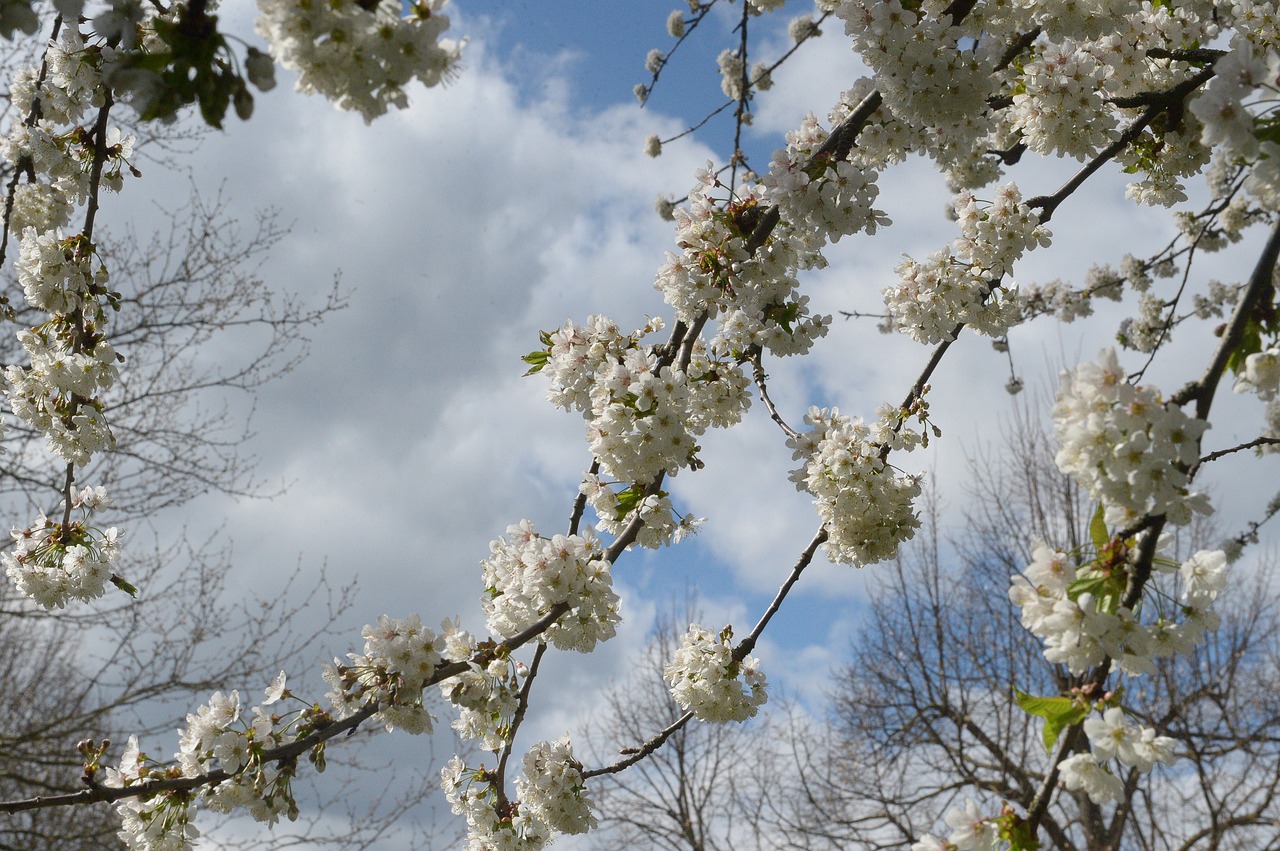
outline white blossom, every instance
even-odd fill
[[[758,670],[758,661],[749,655],[735,660],[731,642],[732,632],[727,626],[718,636],[696,624],[691,624],[689,630],[683,637],[674,659],[666,668],[664,674],[673,697],[681,707],[692,712],[699,720],[713,722],[743,721],[754,715],[767,699],[765,676]]]

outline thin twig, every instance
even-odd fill
[[[762,365],[762,352],[758,346],[754,346],[749,356],[752,365],[753,379],[757,387],[762,401],[773,420],[790,439],[797,439],[800,435],[796,430],[789,426],[777,410],[775,405],[769,395],[766,382],[767,376]]]

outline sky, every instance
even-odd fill
[[[349,304],[315,331],[308,360],[258,395],[249,444],[260,480],[287,486],[270,500],[207,495],[157,520],[161,528],[219,532],[235,549],[234,591],[271,597],[294,567],[357,584],[351,613],[334,625],[336,638],[289,672],[292,681],[321,694],[318,661],[359,649],[359,629],[380,615],[418,612],[429,626],[451,616],[480,632],[480,561],[507,526],[527,517],[548,534],[563,530],[587,455],[581,417],[551,408],[542,379],[525,376],[520,356],[538,347],[538,332],[602,311],[628,329],[666,311],[651,281],[672,241],[672,227],[653,212],[656,197],[683,195],[706,160],[725,161],[729,127],[719,123],[649,159],[642,150],[647,135],[673,136],[721,100],[713,57],[730,42],[730,20],[718,17],[677,58],[644,109],[632,95],[649,48],[666,45],[667,5],[606,0],[562,2],[455,0],[453,33],[468,35],[462,76],[446,88],[411,91],[412,106],[365,127],[359,117],[291,91],[291,75],[259,99],[254,118],[209,135],[186,160],[191,174],[149,171],[105,211],[142,229],[165,225],[156,204],[184,196],[189,179],[205,192],[224,191],[234,216],[247,223],[262,208],[277,208],[292,229],[258,272],[267,286],[319,301],[337,278]],[[670,485],[679,509],[708,519],[698,537],[670,551],[628,553],[614,569],[626,618],[618,638],[587,657],[559,654],[550,661],[523,739],[547,738],[580,728],[613,677],[623,675],[658,611],[694,588],[711,625],[748,630],[819,525],[809,500],[786,480],[792,461],[783,436],[758,404],[742,426],[704,439],[705,471],[680,474]],[[848,238],[829,252],[830,269],[805,281],[817,311],[874,310],[903,253],[919,257],[953,238],[942,181],[918,160],[882,177],[881,204],[895,224],[879,236]],[[871,418],[880,402],[901,400],[929,353],[902,337],[882,337],[871,323],[838,319],[809,359],[769,363],[773,398],[794,425],[812,403]],[[817,560],[756,651],[773,686],[820,711],[824,686],[857,633],[870,568],[860,571]],[[963,506],[965,454],[991,442],[1016,402],[1003,389],[1009,366],[987,341],[965,334],[933,381],[932,408],[945,436],[932,450],[903,457],[901,467],[937,478],[945,518],[956,519]],[[1024,280],[1081,279],[1091,257],[1116,262],[1125,251],[1153,248],[1172,235],[1164,214],[1125,205],[1122,182],[1112,175],[1065,204],[1053,223],[1054,246],[1031,256],[1018,273]],[[862,72],[835,25],[778,73],[775,89],[760,96],[746,145],[758,168],[808,110],[822,115]],[[1118,312],[1086,327],[1034,324],[1011,335],[1019,374],[1050,395],[1057,369],[1108,345]],[[1020,173],[1027,197],[1054,189],[1075,164],[1051,160]],[[1194,346],[1151,376],[1178,387],[1197,353]],[[252,341],[230,335],[209,349],[210,362],[233,362]],[[430,757],[430,746],[396,734],[380,753]],[[785,14],[761,31],[764,56],[781,50]],[[252,31],[248,4],[231,1],[223,14],[241,33]],[[267,682],[226,685],[256,695]],[[1224,445],[1235,435],[1228,418],[1218,433]],[[409,847],[395,836],[384,847]]]

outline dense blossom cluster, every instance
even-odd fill
[[[781,218],[787,222],[796,239],[810,251],[817,252],[826,244],[839,241],[841,237],[863,231],[869,234],[890,223],[884,213],[872,208],[879,192],[874,171],[846,159],[836,160],[829,156],[816,156],[830,136],[813,114],[808,114],[799,128],[787,133],[787,147],[776,151],[771,161],[769,174],[762,178],[766,201],[777,205]]]
[[[10,405],[16,416],[46,436],[50,448],[69,464],[86,465],[94,454],[114,445],[99,396],[115,384],[120,357],[104,336],[106,308],[119,298],[107,289],[107,271],[96,256],[93,244],[84,234],[64,235],[73,208],[88,199],[95,157],[100,157],[103,186],[120,189],[120,176],[132,152],[133,138],[103,127],[101,143],[83,128],[89,109],[101,101],[100,51],[88,49],[79,33],[69,26],[50,48],[46,78],[38,88],[35,67],[18,76],[10,93],[15,105],[42,116],[32,123],[16,122],[0,144],[0,151],[16,170],[27,170],[36,178],[15,190],[9,228],[21,225],[17,276],[29,306],[50,315],[49,319],[18,335],[30,358],[30,366],[12,365],[5,368]]]
[[[1225,577],[1226,556],[1220,551],[1200,551],[1180,567],[1184,590],[1178,620],[1171,611],[1154,618],[1140,619],[1140,610],[1120,605],[1128,574],[1125,561],[1097,563],[1089,560],[1077,566],[1068,554],[1051,548],[1043,542],[1035,542],[1032,561],[1023,574],[1014,577],[1009,597],[1020,608],[1023,626],[1044,641],[1047,660],[1065,665],[1073,674],[1081,674],[1110,657],[1121,671],[1132,675],[1153,672],[1153,659],[1191,651],[1209,631],[1217,628],[1218,617],[1211,607]]]
[[[461,44],[441,37],[450,24],[442,10],[449,0],[419,0],[409,5],[409,17],[401,18],[401,2],[342,0],[257,0],[260,13],[256,30],[270,43],[273,56],[285,67],[300,72],[296,88],[305,93],[319,92],[342,109],[356,110],[369,122],[386,112],[389,106],[404,108],[408,102],[404,87],[415,78],[429,87],[446,80],[459,61]]]
[[[103,188],[119,190],[132,153],[133,138],[106,124],[102,49],[88,46],[78,29],[68,25],[48,48],[43,66],[24,67],[10,87],[11,103],[24,120],[14,121],[0,143],[0,154],[25,181],[14,181],[5,224],[8,233],[20,233],[16,274],[28,307],[46,318],[17,334],[30,363],[5,366],[8,406],[19,420],[45,437],[48,448],[68,465],[85,466],[98,453],[115,445],[105,414],[102,396],[114,386],[121,357],[106,338],[107,308],[117,306],[119,297],[106,287],[108,275],[88,234],[67,234],[73,210]],[[64,514],[59,523],[41,512],[29,528],[13,530],[14,548],[2,556],[7,573],[21,591],[44,607],[63,607],[71,599],[87,601],[103,594],[108,581],[117,581],[110,570],[119,553],[119,529],[93,527],[91,517],[107,500],[102,488],[73,488],[69,471],[64,489]],[[97,125],[89,119],[93,108],[100,109]]]
[[[491,557],[482,563],[486,596],[483,603],[490,630],[496,635],[508,638],[530,627],[559,607],[568,608],[543,634],[545,639],[559,648],[590,652],[598,642],[612,638],[620,618],[618,610],[619,599],[613,589],[609,562],[604,559],[598,540],[592,535],[555,535],[549,538],[537,534],[529,520],[507,528],[506,537],[491,542]]]
[[[464,740],[478,740],[484,749],[497,752],[508,742],[511,731],[511,724],[517,708],[519,690],[528,669],[497,653],[482,654],[474,635],[446,622],[445,651],[449,659],[466,661],[468,669],[462,673],[441,682],[440,687],[443,697],[454,705],[459,715],[451,725]]]
[[[750,656],[737,657],[732,642],[732,631],[728,626],[717,635],[696,624],[692,624],[684,636],[672,662],[666,666],[664,674],[673,697],[680,706],[702,721],[721,723],[732,721],[740,722],[754,716],[767,699],[767,684],[764,674],[758,670],[758,660]]]
[[[1199,551],[1180,565],[1159,559],[1156,564],[1162,571],[1177,572],[1183,590],[1175,613],[1160,605],[1154,592],[1149,604],[1160,614],[1140,619],[1141,609],[1122,605],[1120,599],[1130,577],[1126,560],[1106,553],[1077,565],[1070,555],[1038,541],[1033,548],[1033,560],[1022,575],[1015,576],[1008,595],[1021,610],[1022,624],[1045,642],[1045,657],[1077,675],[1111,658],[1120,670],[1131,675],[1153,672],[1156,658],[1188,653],[1219,623],[1212,603],[1226,584],[1226,555],[1221,551]],[[1097,804],[1123,799],[1123,780],[1106,766],[1113,761],[1145,773],[1156,763],[1174,759],[1174,739],[1158,735],[1153,728],[1131,723],[1122,708],[1112,704],[1083,724],[1091,751],[1070,755],[1060,766],[1066,789],[1083,791]]]
[[[468,825],[468,851],[537,851],[547,845],[557,834],[582,834],[595,826],[596,820],[591,811],[592,801],[586,789],[581,764],[574,758],[569,738],[565,736],[554,742],[538,742],[523,759],[524,775],[516,780],[517,801],[509,801],[493,784],[493,775],[486,769],[469,769],[460,757],[454,757],[441,772],[442,786],[454,812],[465,817]]]
[[[142,754],[136,737],[130,737],[118,768],[107,768],[105,786],[121,788],[158,780],[201,777],[218,768],[232,776],[194,796],[178,791],[121,799],[116,806],[123,819],[119,836],[131,851],[186,851],[200,834],[191,823],[199,801],[213,811],[226,813],[243,808],[257,821],[274,824],[281,815],[295,820],[299,812],[290,786],[294,771],[292,763],[264,760],[264,752],[291,742],[295,734],[280,716],[263,709],[287,696],[285,674],[281,672],[266,691],[266,699],[245,716],[238,692],[212,694],[209,702],[186,716],[187,726],[179,732],[179,751],[174,764],[166,767]],[[300,721],[314,715],[312,709],[295,713]]]
[[[560,408],[580,410],[587,420],[588,447],[606,472],[623,483],[646,485],[663,472],[672,475],[696,462],[697,437],[711,427],[726,427],[737,423],[749,404],[748,381],[740,365],[730,359],[710,357],[700,345],[682,370],[678,365],[661,365],[654,347],[641,345],[641,340],[664,326],[656,317],[631,335],[622,335],[614,322],[606,317],[592,315],[583,328],[568,320],[558,331],[542,335],[546,348],[525,358],[552,381],[547,398]]]
[[[828,537],[825,545],[830,560],[864,566],[895,556],[901,543],[911,538],[920,524],[914,510],[914,499],[921,494],[921,477],[899,473],[886,459],[888,451],[913,449],[922,439],[922,433],[906,427],[898,411],[886,405],[873,425],[840,414],[836,409],[811,408],[805,419],[811,430],[788,441],[795,459],[805,463],[790,474],[798,489],[811,492]]]
[[[1003,46],[998,38],[979,39],[973,50],[954,49],[971,33],[953,25],[949,17],[939,16],[940,4],[926,3],[909,9],[897,0],[847,0],[836,5],[836,14],[845,21],[847,33],[853,38],[853,48],[873,72],[889,111],[900,120],[913,126],[957,128],[984,111],[985,99],[995,92],[990,72]],[[900,73],[906,67],[916,71],[908,77]]]
[[[821,213],[816,205],[829,202],[868,211],[860,226],[874,228],[876,217],[869,212],[875,184],[860,177],[855,184],[866,196],[855,201],[848,197],[855,187],[824,179],[811,188],[794,176],[776,183],[769,189],[762,185],[739,187],[727,203],[716,195],[724,189],[710,163],[698,173],[698,185],[689,193],[687,206],[675,209],[679,254],[669,253],[654,282],[681,321],[690,324],[704,315],[718,319],[719,326],[707,349],[716,354],[740,354],[757,346],[779,355],[803,354],[828,331],[830,316],[811,314],[807,297],[798,293],[797,270],[823,264],[820,254],[812,247],[813,237],[794,231],[791,225],[777,226],[761,246],[753,251],[748,243],[768,204],[790,191],[803,195],[794,206],[810,210],[810,220],[845,218],[840,212]],[[830,181],[831,191],[820,189]]]
[[[1200,439],[1209,423],[1189,417],[1179,408],[1164,404],[1157,389],[1129,384],[1113,349],[1102,350],[1096,363],[1084,363],[1073,372],[1064,373],[1053,415],[1055,434],[1061,447],[1055,459],[1059,469],[1075,477],[1094,499],[1100,500],[1106,508],[1108,526],[1120,527],[1148,515],[1165,515],[1171,523],[1186,524],[1195,513],[1208,513],[1211,509],[1205,496],[1190,491],[1188,469],[1198,461]]]
[[[348,664],[336,659],[324,668],[324,677],[331,687],[329,699],[339,717],[344,717],[367,705],[377,706],[379,711],[374,717],[389,730],[398,728],[414,734],[431,733],[434,720],[425,706],[424,688],[442,659],[441,652],[446,646],[446,637],[424,627],[419,616],[414,614],[402,619],[380,616],[377,625],[366,625],[363,631],[365,645],[363,654],[348,654]],[[453,626],[446,621],[446,633]]]

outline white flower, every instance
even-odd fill
[[[961,851],[991,851],[999,840],[998,828],[987,816],[983,815],[976,803],[969,799],[965,803],[963,808],[952,807],[944,816],[944,820],[952,830],[947,841]]]
[[[389,730],[398,728],[414,734],[431,733],[433,718],[425,708],[423,689],[440,662],[446,639],[422,625],[420,617],[414,614],[402,619],[394,619],[384,614],[379,617],[377,625],[366,625],[363,631],[365,646],[363,655],[348,654],[349,665],[337,660],[324,666],[323,675],[332,688],[327,697],[342,718],[364,705],[376,705],[380,710],[373,716]]]
[[[546,640],[561,648],[589,652],[599,642],[613,637],[620,619],[618,609],[619,599],[613,589],[609,562],[603,559],[600,544],[593,535],[554,536],[547,538],[537,534],[528,520],[507,528],[507,537],[491,542],[491,557],[483,562],[486,596],[483,603],[490,629],[498,636],[510,637],[531,626],[557,606],[567,603],[568,609],[544,634]]]
[[[1183,600],[1212,601],[1226,585],[1228,563],[1225,552],[1221,550],[1207,551],[1202,550],[1197,552],[1179,567],[1183,585]]]
[[[1093,755],[1100,762],[1111,759],[1116,759],[1143,772],[1150,771],[1155,762],[1167,762],[1173,759],[1174,739],[1156,735],[1153,729],[1130,723],[1120,707],[1111,707],[1105,711],[1102,718],[1090,717],[1084,721],[1084,730],[1089,739]]]
[[[666,668],[664,674],[673,697],[682,708],[692,711],[699,720],[712,722],[743,721],[753,716],[767,699],[765,676],[758,670],[758,660],[746,655],[739,662],[733,658],[732,631],[727,627],[717,636],[697,624],[691,624],[674,659]]]
[[[669,15],[667,21],[667,30],[670,36],[674,38],[680,38],[684,36],[686,31],[684,13],[679,9],[674,9]]]
[[[553,742],[539,742],[523,757],[524,776],[516,779],[516,788],[521,808],[529,810],[531,816],[544,822],[552,831],[565,834],[583,834],[596,825],[596,819],[591,810],[592,801],[587,793],[580,763],[574,757],[569,739],[566,735]]]
[[[1122,781],[1107,771],[1092,753],[1080,753],[1072,756],[1063,761],[1059,766],[1064,787],[1070,791],[1083,790],[1094,803],[1099,805],[1123,799],[1124,789]]]
[[[286,688],[286,673],[282,670],[272,681],[268,688],[265,691],[265,698],[263,705],[270,705],[279,701],[284,695]]]
[[[743,100],[744,93],[742,87],[745,64],[743,59],[734,50],[724,49],[717,58],[717,64],[721,77],[721,83],[722,89],[726,96],[735,101]]]
[[[840,415],[837,409],[811,409],[805,419],[813,427],[810,433],[788,441],[795,459],[805,459],[804,466],[790,474],[797,487],[811,492],[828,535],[827,554],[832,561],[862,566],[894,557],[903,541],[910,539],[920,524],[914,510],[914,499],[921,493],[920,477],[900,474],[882,456],[883,448],[913,448],[919,435],[904,427],[894,432],[887,410],[873,426]]]
[[[1097,363],[1084,363],[1073,372],[1065,372],[1053,412],[1054,429],[1061,447],[1054,460],[1061,471],[1069,474],[1106,506],[1108,526],[1125,526],[1137,517],[1164,514],[1172,524],[1188,524],[1193,514],[1212,511],[1203,495],[1190,491],[1187,469],[1198,461],[1200,437],[1209,426],[1207,422],[1189,417],[1179,407],[1166,407],[1155,389],[1128,384],[1113,349],[1102,350]]]
[[[1237,378],[1233,390],[1238,393],[1252,391],[1263,401],[1272,401],[1280,389],[1280,349],[1272,348],[1246,356],[1244,369]]]
[[[283,0],[257,0],[260,16],[255,29],[270,43],[272,56],[284,66],[300,72],[296,88],[305,93],[319,92],[340,108],[359,111],[367,123],[386,112],[389,106],[404,108],[408,102],[404,88],[413,78],[430,87],[447,80],[459,63],[462,43],[440,37],[449,26],[449,18],[441,12],[448,0],[425,0],[414,5],[410,17],[401,19],[399,3],[334,0],[305,4]]]
[[[821,31],[810,14],[793,18],[788,25],[788,34],[792,41],[798,42],[821,35]]]

